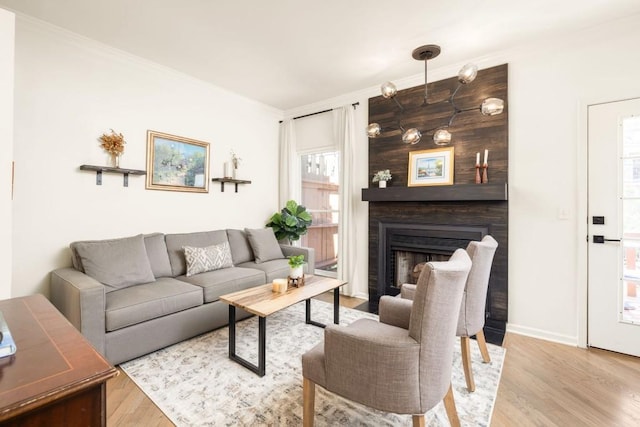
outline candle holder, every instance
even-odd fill
[[[483,170],[482,175],[482,183],[487,183],[489,182],[488,178],[488,174],[487,172],[488,168],[488,164],[486,163],[485,162],[482,166]]]
[[[476,171],[475,178],[475,182],[476,184],[480,184],[482,183],[481,178],[480,169],[481,167],[479,163],[476,163],[475,167]]]

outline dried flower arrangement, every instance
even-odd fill
[[[232,149],[230,153],[231,154],[231,158],[234,169],[238,169],[238,167],[242,159],[239,157],[237,155]]]
[[[124,146],[126,143],[122,134],[121,133],[117,133],[111,128],[111,134],[104,134],[99,138],[100,144],[103,149],[109,153],[113,155],[121,155],[124,151]]]

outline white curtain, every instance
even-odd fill
[[[357,247],[356,239],[355,203],[354,198],[359,192],[354,186],[355,182],[354,175],[355,160],[354,156],[355,134],[355,117],[353,105],[348,105],[334,109],[335,136],[340,150],[340,215],[338,231],[338,245],[338,266],[337,271],[338,279],[344,280],[349,283],[342,288],[342,293],[349,296],[355,296],[353,280],[356,264],[356,251]]]
[[[301,183],[299,157],[297,153],[294,123],[293,119],[286,119],[280,125],[280,160],[279,169],[280,173],[279,184],[279,206],[278,210],[284,206],[288,200],[296,200],[299,204],[301,201]]]

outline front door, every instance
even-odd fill
[[[640,357],[640,99],[635,99],[589,106],[588,111],[588,336],[588,345]]]

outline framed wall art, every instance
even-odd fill
[[[410,152],[409,154],[408,177],[408,186],[452,185],[454,177],[454,147],[443,148]]]
[[[149,130],[147,134],[147,177],[146,188],[157,190],[195,192],[208,193],[209,181],[209,143],[182,137]]]

